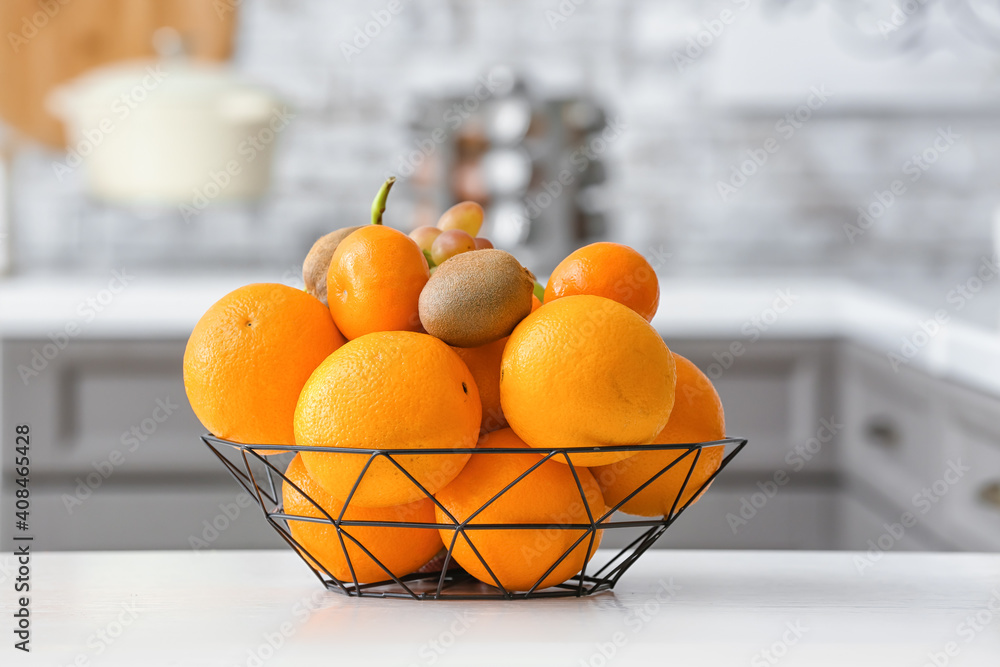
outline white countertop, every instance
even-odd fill
[[[958,305],[943,296],[939,309],[920,308],[845,280],[797,278],[783,279],[678,279],[661,281],[661,303],[654,324],[669,342],[672,337],[722,340],[721,352],[732,343],[752,344],[755,336],[765,339],[839,339],[852,341],[885,355],[901,352],[904,337],[922,343],[907,363],[935,376],[970,385],[1000,395],[1000,333],[961,320]],[[239,285],[266,280],[294,283],[298,278],[294,273],[274,274],[170,277],[126,270],[124,289],[108,275],[97,277],[23,276],[0,282],[0,337],[45,339],[70,330],[73,339],[104,338],[185,339],[200,316],[211,304]],[[937,309],[949,319],[925,343],[920,324],[934,318]],[[784,312],[772,309],[776,303]]]
[[[924,665],[931,655],[952,649],[949,666],[995,666],[1000,652],[1000,555],[889,553],[859,574],[853,552],[652,551],[646,553],[623,577],[615,591],[588,598],[508,602],[419,602],[408,600],[355,599],[325,591],[304,564],[290,551],[40,553],[32,559],[32,652],[29,658],[12,649],[8,630],[2,664],[31,665],[128,665],[255,665],[304,667],[310,665],[637,665],[878,665]],[[6,583],[1,611],[9,627],[14,602]],[[602,662],[601,649],[614,656]]]

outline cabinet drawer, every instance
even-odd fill
[[[719,341],[668,341],[671,349],[688,358],[711,378],[723,402],[728,435],[749,439],[748,445],[726,470],[770,474],[779,469],[796,469],[800,461],[812,472],[832,471],[836,434],[820,429],[830,419],[837,420],[831,405],[828,359],[833,343],[813,343],[760,341],[745,346],[745,352],[724,370],[715,357],[731,343]]]
[[[73,341],[50,360],[44,368],[24,381],[18,367],[31,367],[34,350],[41,350],[44,343],[32,341],[8,341],[3,343],[3,423],[26,423],[31,426],[33,473],[86,473],[108,465],[130,471],[163,473],[206,470],[218,465],[197,437],[204,431],[186,400],[182,376],[183,341],[103,342]]]
[[[885,358],[860,349],[850,347],[845,349],[841,390],[841,403],[844,409],[846,426],[842,450],[844,465],[850,474],[864,480],[872,487],[878,489],[902,509],[912,509],[914,495],[941,476],[946,464],[944,445],[942,400],[935,396],[931,379],[904,368],[894,373]]]
[[[953,388],[949,402],[948,443],[952,461],[961,463],[963,473],[942,498],[944,524],[941,529],[959,533],[959,537],[972,548],[986,550],[1000,550],[1000,401],[959,388]]]
[[[866,504],[853,495],[850,490],[839,496],[837,504],[837,549],[867,551],[874,547],[884,551],[886,546],[893,551],[922,551],[947,549],[952,547],[944,542],[928,542],[924,536],[928,529],[919,525],[907,527],[902,533],[891,533],[889,526],[895,531],[899,525],[901,512],[893,507],[884,514],[876,512],[873,506]]]
[[[244,549],[285,548],[283,540],[267,523],[256,504],[234,483],[227,483],[215,488],[186,488],[180,480],[172,489],[166,486],[121,488],[122,486],[99,489],[70,513],[63,502],[63,494],[74,492],[69,484],[65,489],[43,488],[32,493],[31,519],[36,548],[44,550],[104,550],[193,549],[192,543],[199,549],[240,548]],[[4,524],[3,539],[9,541],[13,526]]]
[[[696,504],[687,509],[655,544],[655,548],[692,549],[795,549],[820,550],[836,548],[833,538],[836,495],[832,489],[786,488],[772,498],[753,515],[745,514],[750,519],[743,519],[740,515],[744,500],[759,490],[755,487],[740,488],[716,483]],[[607,548],[624,546],[639,533],[631,534],[626,530],[607,530],[600,546]],[[623,519],[635,518],[625,515]]]

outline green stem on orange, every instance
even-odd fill
[[[372,204],[371,215],[371,224],[382,225],[382,216],[385,210],[387,197],[389,192],[396,180],[396,177],[389,177],[381,187]]]

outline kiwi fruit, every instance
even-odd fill
[[[534,276],[509,253],[498,249],[484,249],[462,253],[449,258],[438,267],[424,287],[419,298],[419,314],[421,323],[427,332],[455,347],[476,347],[487,344],[509,335],[517,324],[531,312]]]
[[[303,278],[306,292],[328,305],[327,296],[327,286],[326,282],[328,269],[333,255],[340,242],[354,231],[361,229],[360,225],[338,229],[325,235],[315,242],[303,262]]]

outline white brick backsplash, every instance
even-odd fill
[[[776,135],[775,122],[794,108],[792,89],[779,103],[726,107],[714,102],[726,59],[708,49],[686,72],[679,72],[672,56],[710,20],[735,4],[728,0],[403,0],[403,9],[348,61],[342,50],[389,0],[245,0],[241,7],[234,66],[248,77],[267,85],[290,103],[298,117],[277,143],[272,192],[260,205],[210,209],[189,226],[144,221],[87,201],[80,171],[60,183],[50,167],[59,154],[30,148],[17,159],[14,174],[17,259],[23,267],[84,267],[131,258],[165,266],[258,263],[284,268],[295,265],[318,234],[364,220],[377,185],[413,147],[414,103],[417,99],[468,94],[479,76],[496,63],[512,64],[540,96],[591,97],[628,128],[607,150],[608,237],[643,248],[663,244],[673,255],[664,273],[774,272],[786,268],[817,273],[849,271],[859,275],[960,274],[972,257],[991,248],[990,227],[1000,175],[1000,122],[995,114],[933,112],[902,107],[824,106],[788,139]],[[933,145],[937,130],[950,126],[963,137],[895,201],[864,236],[849,244],[842,228],[898,177],[908,157]],[[781,148],[724,203],[716,184],[772,136]],[[404,229],[410,225],[415,195],[405,181],[394,191],[391,219]],[[746,17],[731,29],[742,43],[759,20]]]

